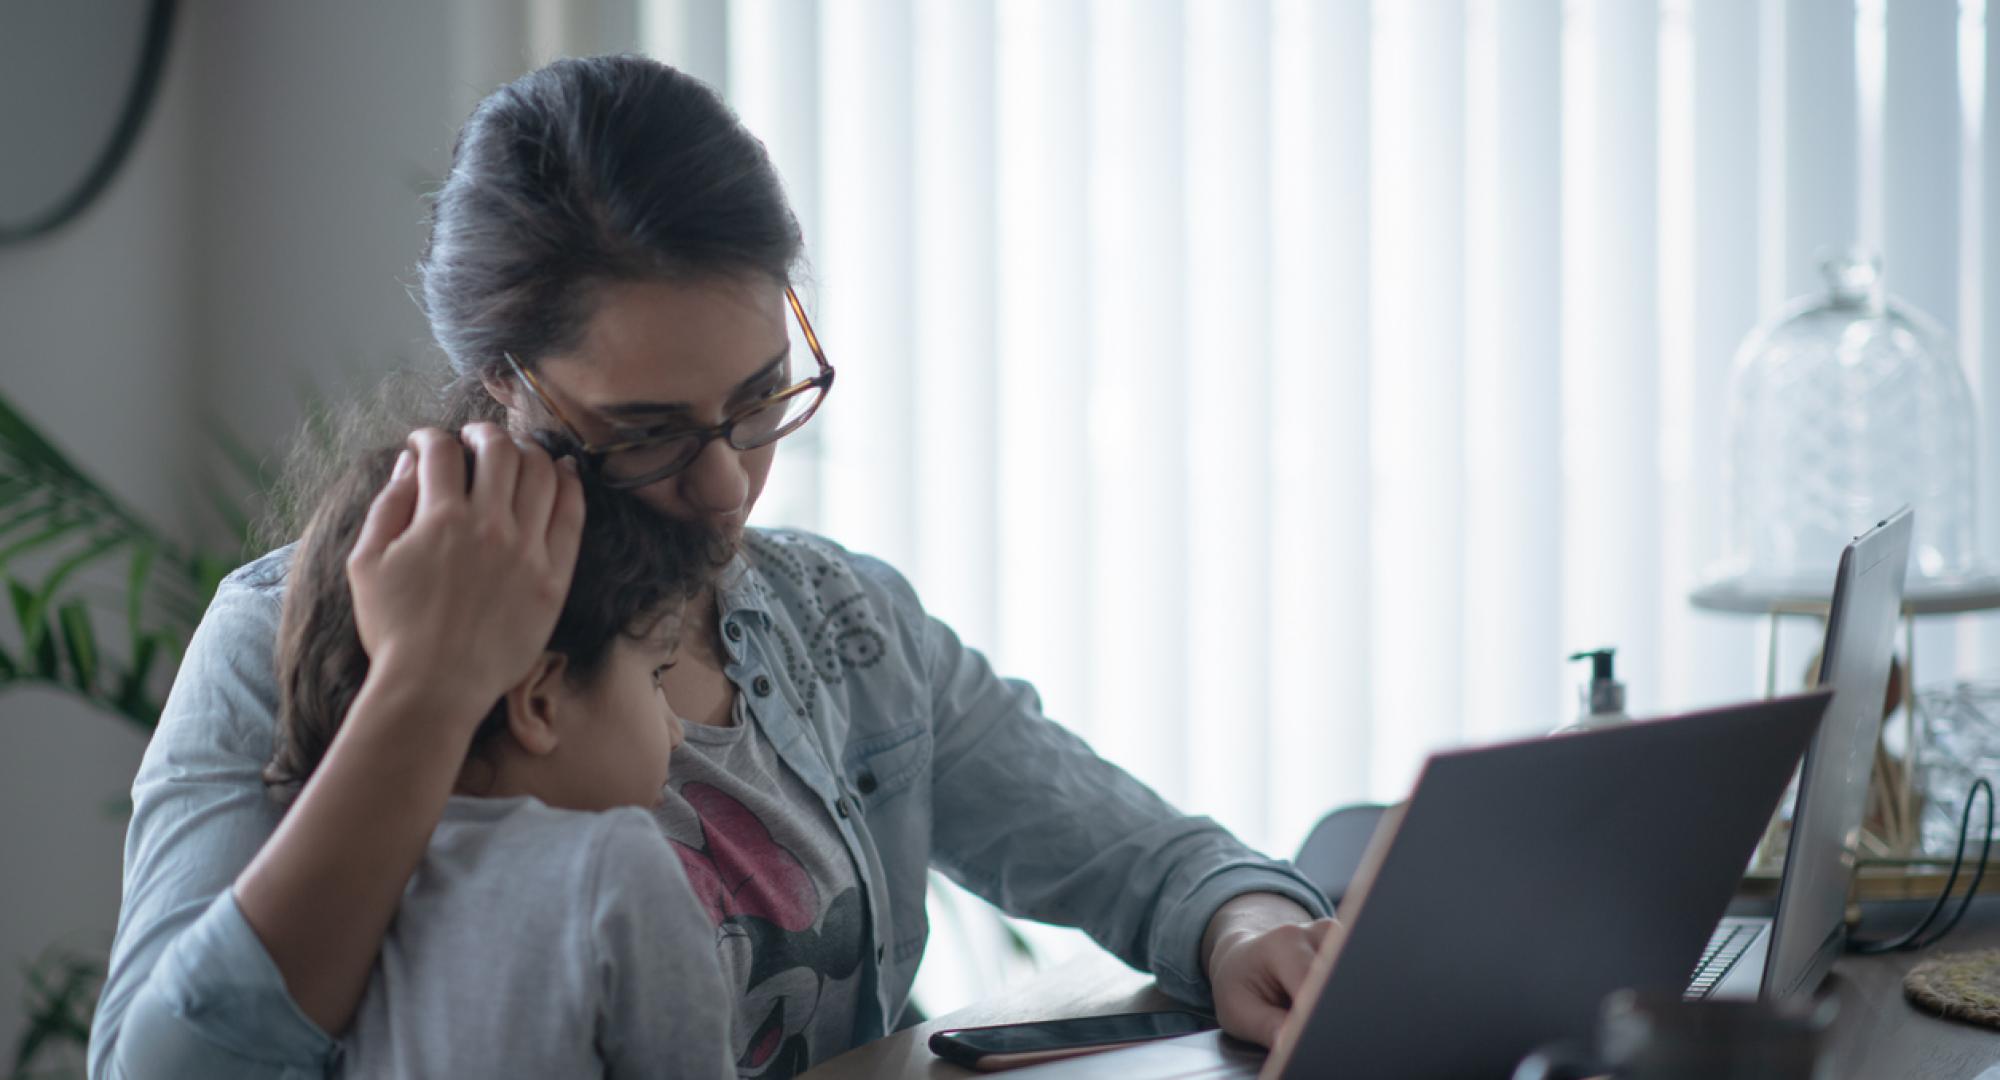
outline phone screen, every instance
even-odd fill
[[[1111,1046],[1191,1034],[1216,1027],[1215,1021],[1193,1013],[1173,1011],[1123,1014],[945,1031],[932,1035],[929,1045],[935,1054],[961,1064],[972,1065],[980,1058],[1029,1054],[1040,1055],[1055,1051]]]

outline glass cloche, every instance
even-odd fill
[[[1906,503],[1916,508],[1910,592],[1990,581],[1979,567],[1975,475],[1977,432],[1971,393],[1947,332],[1934,320],[1883,292],[1880,260],[1839,256],[1822,263],[1829,291],[1795,301],[1747,338],[1738,353],[1730,392],[1726,452],[1728,534],[1715,583],[1742,592],[1770,595],[1825,595],[1842,549],[1849,540]]]

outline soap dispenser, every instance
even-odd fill
[[[1575,661],[1589,659],[1592,665],[1590,681],[1579,690],[1580,714],[1576,722],[1561,730],[1570,731],[1589,730],[1630,720],[1625,711],[1625,686],[1614,677],[1614,648],[1602,648],[1573,654],[1569,659]]]

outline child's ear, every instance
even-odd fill
[[[511,380],[491,374],[482,374],[481,381],[488,394],[503,407],[511,410],[514,406],[514,397],[515,385]]]
[[[557,747],[564,712],[571,705],[565,678],[568,659],[560,653],[544,652],[527,675],[508,691],[505,699],[508,712],[508,729],[515,743],[530,756],[546,756]]]

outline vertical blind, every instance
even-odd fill
[[[1268,851],[1291,852],[1321,811],[1347,801],[1398,798],[1431,748],[1553,728],[1576,708],[1567,650],[1615,644],[1636,712],[1748,697],[1759,689],[1760,627],[1691,610],[1686,595],[1721,552],[1724,412],[1735,345],[1785,299],[1818,290],[1817,253],[1864,243],[1884,253],[1890,288],[1953,328],[1974,387],[1992,385],[2000,356],[1977,317],[2000,293],[1992,228],[2000,174],[1982,130],[1995,37],[1979,0],[846,0],[644,0],[641,45],[714,81],[770,148],[809,238],[805,295],[841,379],[825,411],[783,449],[759,520],[814,529],[904,569],[935,614],[1039,690],[1049,713],[1186,809],[1211,815]],[[1978,629],[1942,624],[1918,644],[1927,678],[1988,669]],[[1980,466],[1990,509],[1997,470],[1990,448]]]

